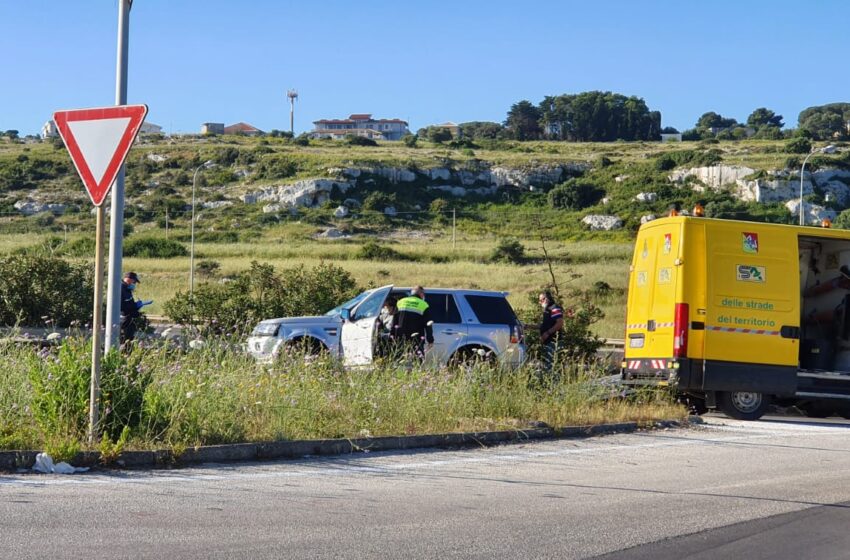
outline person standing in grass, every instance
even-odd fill
[[[393,317],[391,334],[400,347],[411,349],[418,360],[424,359],[426,340],[429,347],[434,343],[431,315],[428,304],[425,300],[425,292],[423,286],[417,286],[411,290],[410,295],[397,301],[396,305],[397,311]]]
[[[538,301],[543,311],[542,318],[539,328],[541,344],[543,348],[542,356],[544,374],[551,374],[561,345],[561,340],[563,332],[565,312],[561,306],[557,304],[551,292],[546,291],[539,294]]]
[[[120,308],[121,316],[121,321],[120,326],[122,343],[134,340],[137,328],[136,319],[141,315],[140,310],[144,305],[149,305],[153,301],[138,301],[134,299],[133,293],[140,282],[138,275],[132,271],[126,273],[122,281],[121,290],[121,304]]]

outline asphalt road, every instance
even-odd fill
[[[749,424],[712,416],[704,427],[457,451],[367,454],[328,459],[260,463],[148,472],[108,472],[68,476],[22,475],[0,476],[0,558],[585,558],[608,554],[613,558],[846,558],[850,545],[850,483],[850,422],[776,418]]]

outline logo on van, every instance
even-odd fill
[[[749,232],[743,232],[743,251],[746,253],[758,253],[759,248],[758,239],[758,234]]]
[[[672,238],[670,233],[666,233],[664,237],[663,252],[664,254],[668,254],[671,252],[672,246]]]
[[[766,272],[765,267],[739,264],[740,265],[736,265],[737,271],[737,281],[752,282],[765,283],[765,274]]]

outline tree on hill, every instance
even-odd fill
[[[540,139],[542,132],[539,122],[541,117],[540,109],[527,100],[523,100],[512,105],[507,115],[507,118],[504,124],[507,130],[508,135],[513,139],[522,141]]]
[[[699,130],[718,129],[732,128],[738,125],[738,122],[733,118],[725,118],[715,112],[711,111],[703,114],[698,120],[695,127]]]
[[[504,128],[501,124],[494,122],[473,121],[460,124],[461,135],[466,138],[479,139],[497,139],[503,134]]]
[[[573,95],[547,96],[540,104],[541,121],[549,137],[555,139],[579,141],[657,140],[661,130],[661,114],[657,111],[650,111],[643,99],[634,96],[630,97],[611,92],[591,91]]]
[[[850,103],[834,103],[810,107],[799,113],[798,124],[799,129],[808,131],[816,141],[836,138],[843,139],[848,138],[848,123],[850,123]]]
[[[758,130],[759,128],[767,126],[781,128],[784,126],[782,115],[778,115],[773,111],[762,107],[754,110],[747,118],[746,124],[754,129]]]

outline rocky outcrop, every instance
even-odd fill
[[[656,216],[655,214],[648,214],[643,216],[642,216],[640,220],[640,224],[642,225],[646,223],[650,222],[658,218]]]
[[[635,197],[635,201],[648,203],[654,202],[657,198],[657,194],[649,192],[643,192],[636,195]]]
[[[30,200],[22,200],[14,203],[14,208],[20,213],[26,216],[29,216],[45,212],[50,212],[57,215],[63,215],[67,209],[66,204],[52,203],[43,203]]]
[[[349,208],[344,205],[340,205],[335,209],[333,213],[334,217],[339,218],[344,218],[348,216],[349,214]]]
[[[205,202],[201,204],[201,207],[205,209],[216,209],[224,207],[228,207],[233,205],[233,201],[226,200],[224,201],[215,201]]]
[[[825,219],[834,220],[837,214],[834,210],[824,208],[823,206],[804,202],[804,221],[808,224],[817,224],[821,222]],[[799,198],[786,202],[785,206],[793,216],[799,217],[800,209],[800,203]]]
[[[611,215],[589,215],[582,218],[582,223],[589,227],[592,231],[609,231],[621,228],[623,226],[623,222],[619,217]]]
[[[309,179],[296,182],[290,185],[271,187],[240,196],[242,201],[249,204],[263,202],[277,203],[282,207],[294,207],[298,206],[307,207],[319,206],[328,200],[334,187],[343,193],[351,188],[352,184],[348,182],[323,179]]]
[[[712,165],[712,166],[675,170],[668,176],[670,181],[680,183],[692,177],[708,189],[717,190],[726,185],[734,185],[737,181],[742,179],[755,173],[754,169],[742,166],[733,166],[722,164]]]

